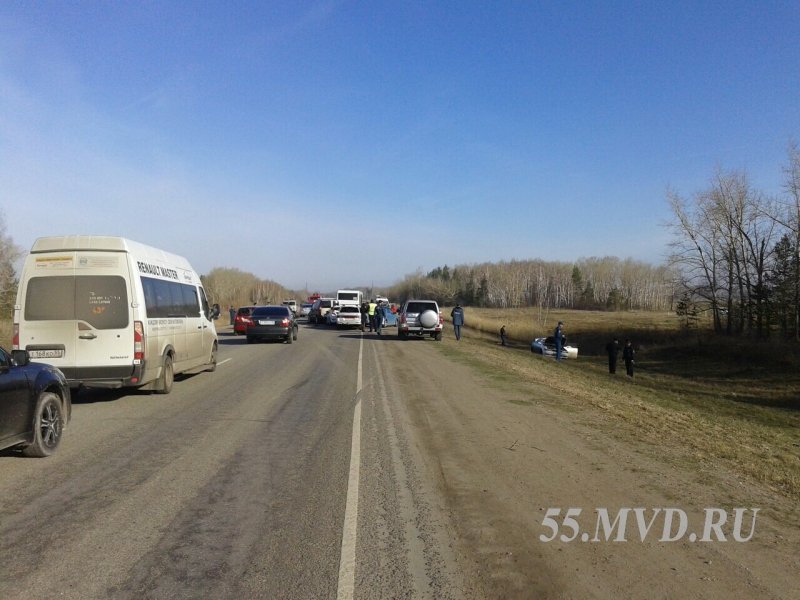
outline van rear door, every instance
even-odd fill
[[[61,369],[69,379],[75,378],[77,329],[74,319],[74,277],[76,257],[74,252],[59,252],[54,254],[38,255],[30,255],[26,261],[25,276],[19,285],[24,286],[19,321],[19,348],[28,350],[31,359],[37,361],[51,364]]]
[[[37,269],[28,281],[20,328],[20,346],[28,349],[34,359],[49,363],[62,369],[69,380],[89,383],[93,380],[119,380],[130,376],[133,371],[133,345],[130,276],[127,258],[125,253],[79,251],[58,254],[63,257],[70,255],[70,261],[65,260],[62,268]],[[35,261],[47,259],[49,255],[33,256]]]

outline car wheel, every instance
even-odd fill
[[[211,355],[208,368],[206,370],[209,372],[215,372],[217,365],[217,352],[218,348],[215,342],[212,347]]]
[[[442,341],[442,334],[443,333],[439,332],[435,334],[434,339],[437,341]]]
[[[157,386],[156,392],[160,394],[170,394],[174,380],[173,361],[171,355],[165,355],[162,368],[162,373]]]
[[[288,344],[292,344],[293,340],[293,335],[291,332],[287,335],[286,339],[286,343]]]
[[[23,453],[30,457],[46,457],[54,453],[58,446],[62,437],[64,422],[61,400],[55,393],[45,392],[40,395],[37,404],[34,421],[33,441],[23,449]]]
[[[293,332],[293,340],[295,340],[296,342],[298,335],[298,328],[295,328]]]

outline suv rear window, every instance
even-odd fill
[[[432,310],[438,312],[436,304],[429,302],[409,302],[406,308],[406,313],[421,313],[427,310]]]
[[[332,304],[332,301],[330,300],[321,300],[320,303],[320,307],[323,308],[331,308]]]

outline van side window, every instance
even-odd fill
[[[129,304],[125,279],[120,276],[53,276],[49,277],[34,277],[29,280],[26,294],[25,319],[30,321],[73,320],[85,321],[96,329],[123,329],[129,324]]]
[[[140,277],[144,291],[146,311],[148,318],[170,318],[193,317],[199,316],[199,307],[197,293],[194,286],[158,279],[146,277]]]

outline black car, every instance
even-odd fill
[[[298,331],[298,325],[291,310],[288,306],[265,306],[255,308],[250,316],[250,321],[247,325],[246,334],[247,342],[252,343],[260,339],[276,339],[283,340],[290,344],[297,339]]]
[[[27,350],[15,350],[10,354],[0,347],[0,450],[20,446],[26,456],[43,457],[51,455],[58,447],[63,431],[71,416],[71,398],[69,386],[62,372],[51,365],[30,362]]]

